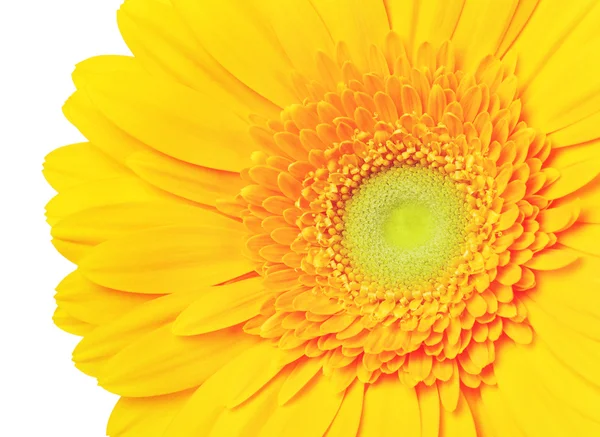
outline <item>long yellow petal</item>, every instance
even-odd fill
[[[574,226],[560,235],[560,243],[564,245],[580,251],[595,255],[600,257],[600,248],[597,243],[600,237],[600,224],[579,224]]]
[[[528,436],[568,435],[577,425],[565,420],[567,409],[562,410],[560,415],[556,408],[556,401],[547,394],[547,389],[538,375],[538,370],[527,365],[526,358],[530,353],[523,351],[523,347],[510,343],[505,343],[498,354],[498,358],[495,364],[495,373],[497,377],[499,390],[505,398],[516,420]],[[531,345],[524,348],[534,348]]]
[[[63,112],[66,118],[92,143],[113,159],[122,164],[124,164],[126,160],[131,154],[141,151],[149,150],[148,147],[138,140],[125,132],[104,116],[94,105],[87,94],[83,90],[78,90],[67,100],[63,107]]]
[[[88,73],[81,79],[84,89],[93,103],[105,117],[131,136],[136,138],[146,145],[175,158],[194,164],[223,170],[238,171],[251,165],[250,155],[255,148],[248,134],[249,123],[230,111],[224,103],[172,81],[163,80],[135,71],[117,71],[100,74]]]
[[[462,67],[467,71],[473,71],[484,57],[491,53],[495,53],[499,46],[502,37],[510,22],[518,4],[518,0],[500,1],[489,1],[467,0],[462,9],[459,19],[451,39],[456,47],[456,51]]]
[[[46,214],[51,225],[56,223],[57,221],[70,215],[91,208],[133,202],[158,201],[173,201],[173,197],[145,183],[134,175],[98,180],[94,180],[66,189],[53,198],[46,206]]]
[[[521,437],[525,437],[523,430],[519,428],[512,413],[509,408],[506,401],[497,386],[482,385],[480,390],[483,407],[492,424],[495,431],[495,437],[510,436]]]
[[[334,0],[326,1],[310,0],[321,17],[336,42],[342,42],[346,44],[352,60],[362,72],[367,72],[368,67],[370,44],[381,46],[390,28],[386,11],[383,2],[379,0]]]
[[[284,107],[298,100],[294,94],[291,84],[291,75],[292,67],[273,30],[264,24],[269,18],[261,8],[261,2],[238,0],[208,0],[200,3],[194,0],[173,0],[174,7],[198,40],[201,46],[219,63],[234,76],[261,95],[277,105]]]
[[[242,352],[261,340],[257,337],[246,334],[237,329],[229,329],[193,337],[180,337],[172,333],[170,325],[166,325],[136,340],[109,360],[102,369],[98,378],[100,385],[111,392],[130,397],[153,396],[172,393],[198,386],[225,364]]]
[[[257,436],[262,437],[280,436],[299,437],[322,437],[334,418],[342,402],[344,394],[336,392],[334,384],[325,376],[318,374],[298,395],[284,405],[276,407],[268,421]]]
[[[119,164],[103,153],[95,146],[86,142],[66,146],[56,149],[46,156],[44,164],[44,168],[43,172],[46,179],[55,190],[60,191],[79,185],[83,183],[96,180],[113,178],[129,174],[127,169]]]
[[[207,437],[220,437],[224,436],[233,437],[244,437],[250,435],[257,435],[265,424],[273,412],[277,407],[277,392],[279,391],[285,376],[281,373],[271,381],[257,393],[249,399],[244,404],[232,409],[225,409],[220,413]],[[208,430],[202,430],[204,433]]]
[[[340,408],[330,427],[324,437],[351,437],[357,435],[360,423],[363,406],[364,394],[364,384],[357,380],[355,380],[346,391]]]
[[[56,223],[52,229],[52,236],[57,239],[89,246],[93,246],[108,240],[120,238],[139,231],[165,226],[187,225],[192,226],[199,223],[209,226],[235,230],[240,224],[214,212],[181,203],[167,202],[130,202],[96,207],[83,210],[70,215]]]
[[[597,24],[600,19],[600,9],[596,2],[581,1],[568,5],[560,4],[561,15],[559,19],[553,14],[552,30],[541,38],[537,38],[535,50],[522,53],[519,64],[519,76],[526,87],[523,92],[522,98],[529,123],[545,132],[550,132],[574,124],[598,112],[599,99],[597,79],[600,69],[593,57],[600,47],[597,31]],[[530,26],[537,22],[538,14],[544,14],[545,6],[551,2],[542,2],[521,36],[521,42],[529,36]],[[529,63],[538,59],[538,52],[544,56],[528,75]],[[553,35],[555,40],[551,47],[543,47],[546,40]],[[557,29],[563,30],[562,34],[554,34]],[[595,138],[600,134],[600,130],[595,129]],[[557,87],[557,83],[570,85]],[[548,104],[550,94],[552,104]],[[566,24],[566,28],[560,28]]]
[[[94,330],[97,326],[85,322],[75,317],[70,314],[63,308],[59,306],[55,311],[52,318],[57,327],[68,333],[79,336],[83,336]]]
[[[477,432],[473,416],[463,394],[460,393],[457,409],[452,412],[450,412],[445,409],[441,409],[440,428],[440,437],[452,437],[456,436],[467,437],[477,437]]]
[[[439,394],[436,385],[429,386],[421,385],[416,388],[419,402],[421,425],[421,437],[438,437],[440,429],[440,403]]]
[[[124,291],[162,294],[196,289],[205,285],[215,285],[237,277],[254,270],[252,263],[242,255],[242,232],[238,233],[235,227],[199,226],[170,226],[146,230],[130,234],[124,237],[107,241],[93,248],[80,263],[81,270],[87,278],[103,286]]]
[[[162,437],[164,432],[175,415],[183,406],[188,400],[191,395],[190,390],[163,396],[143,398],[121,398],[117,403],[110,417],[107,427],[107,435],[111,437],[136,437],[142,435],[146,437]]]
[[[121,6],[117,17],[122,36],[127,44],[141,64],[154,74],[161,75],[207,94],[220,101],[225,101],[230,108],[239,115],[245,117],[252,112],[271,118],[276,118],[281,109],[248,87],[229,72],[204,50],[183,20],[177,13],[171,2],[160,0],[128,0]]]
[[[420,437],[421,431],[419,404],[415,389],[402,384],[395,375],[385,378],[381,377],[378,383],[369,385],[366,391],[359,435],[363,437],[388,437],[400,435],[407,437]]]
[[[63,279],[57,287],[57,293],[55,298],[59,307],[64,309],[70,314],[82,321],[94,325],[104,325],[111,322],[140,305],[150,300],[152,296],[120,292],[99,286],[86,279],[76,270]]]
[[[218,199],[233,197],[237,194],[245,184],[238,173],[223,171],[191,164],[151,151],[134,153],[128,158],[126,163],[129,168],[142,179],[156,187],[181,197],[203,204],[215,206]]]
[[[232,326],[246,321],[259,314],[262,305],[268,296],[262,284],[262,278],[253,278],[222,286],[206,288],[201,297],[182,312],[175,322],[172,330],[178,335],[196,335],[214,331]]]

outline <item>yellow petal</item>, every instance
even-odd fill
[[[537,341],[530,348],[520,351],[520,353],[530,367],[540,379],[556,400],[573,408],[585,417],[594,421],[600,424],[600,410],[596,407],[600,401],[600,388],[589,383],[565,366],[546,346],[543,342]]]
[[[572,227],[568,230],[562,233],[559,238],[560,243],[571,248],[595,255],[600,255],[600,248],[597,243],[600,237],[600,224],[580,224]]]
[[[209,287],[203,291],[201,297],[184,310],[174,323],[173,330],[177,335],[196,335],[214,331],[232,326],[246,321],[259,314],[262,305],[268,296],[262,284],[262,278],[254,278],[216,287]]]
[[[502,37],[514,13],[518,2],[514,0],[500,2],[490,1],[466,0],[452,37],[457,53],[462,60],[462,66],[466,71],[475,69],[479,61],[489,54],[496,52]]]
[[[199,292],[180,293],[158,298],[142,304],[110,323],[99,327],[81,341],[73,353],[73,358],[78,368],[87,373],[96,376],[98,368],[101,368],[108,359],[139,338],[171,322],[192,302],[200,296]]]
[[[46,179],[55,190],[60,191],[91,181],[103,179],[108,179],[125,175],[129,172],[123,167],[103,153],[96,147],[89,143],[78,143],[56,149],[46,156],[44,164],[44,168],[43,172]]]
[[[98,378],[100,385],[111,392],[130,397],[153,396],[171,393],[191,388],[201,384],[221,367],[239,354],[260,341],[258,337],[246,334],[237,329],[229,329],[193,337],[179,337],[171,332],[171,325],[166,325],[136,340],[109,360],[102,369]]]
[[[151,299],[150,296],[120,292],[96,285],[83,277],[79,271],[74,271],[62,280],[57,287],[56,299],[59,307],[64,309],[70,314],[82,321],[94,325],[104,325],[111,322],[126,313]]]
[[[133,202],[158,201],[172,201],[173,197],[156,189],[133,176],[123,176],[115,178],[90,181],[62,191],[49,202],[46,207],[46,213],[50,224],[54,224],[60,219],[80,211],[96,207]]]
[[[220,64],[234,76],[261,95],[278,105],[284,107],[297,101],[292,88],[290,78],[292,66],[278,42],[277,37],[270,27],[268,15],[264,9],[264,3],[239,0],[210,0],[199,3],[194,0],[173,0],[173,4],[176,11],[198,40],[201,46]]]
[[[265,425],[257,435],[261,437],[281,436],[298,437],[322,437],[333,420],[342,402],[344,394],[336,391],[334,386],[328,378],[320,374],[311,380],[306,387],[291,400],[284,405],[275,408],[271,416]]]
[[[160,154],[149,151],[134,153],[127,160],[127,165],[142,179],[158,188],[189,200],[208,205],[215,206],[218,199],[232,197],[236,195],[245,184],[238,173],[222,171],[194,165]]]
[[[512,48],[519,54],[519,77],[522,83],[526,83],[538,72],[542,69],[552,54],[563,42],[569,38],[570,34],[587,14],[590,7],[595,4],[595,0],[584,0],[567,4],[560,0],[550,0],[548,1],[540,1],[535,8],[535,12],[531,14],[531,17],[518,35]],[[557,9],[561,11],[560,17],[556,13]],[[552,22],[552,26],[547,25]]]
[[[452,372],[450,378],[446,381],[438,380],[437,384],[441,402],[444,409],[450,412],[454,411],[457,407],[460,395],[460,384],[459,373],[457,364],[454,360],[451,364]]]
[[[538,215],[537,220],[540,224],[540,229],[545,232],[560,232],[570,227],[576,221],[579,216],[581,208],[580,207],[579,202],[573,202],[554,208],[550,208],[543,211]]]
[[[405,39],[416,50],[419,45],[426,41],[430,43],[436,48],[446,41],[450,39],[455,29],[465,2],[463,0],[447,2],[440,2],[436,0],[421,0],[417,1],[409,0],[392,0],[388,2],[391,10],[394,14],[391,18],[394,30],[400,33],[414,31],[414,40]],[[407,26],[406,30],[398,28],[401,22],[403,26]],[[416,20],[412,17],[410,12],[416,13]],[[411,10],[413,6],[411,3],[418,5],[412,12]]]
[[[233,409],[224,409],[218,417],[208,435],[208,437],[220,437],[224,436],[233,437],[243,437],[249,435],[257,435],[259,431],[264,425],[277,407],[277,394],[285,378],[283,374],[279,374],[262,389],[243,404]],[[200,429],[203,433],[207,433],[208,429]]]
[[[79,336],[83,336],[87,334],[93,330],[96,326],[85,322],[76,318],[68,313],[64,308],[58,307],[55,311],[52,318],[57,327],[68,333]]]
[[[524,432],[519,428],[509,407],[500,390],[497,386],[486,385],[482,385],[480,390],[483,407],[492,424],[495,431],[494,435],[498,437],[505,436],[525,437]]]
[[[450,412],[442,408],[440,422],[440,437],[451,437],[455,436],[468,437],[477,437],[477,433],[476,428],[472,414],[463,394],[461,392],[460,394],[457,407],[454,411]]]
[[[314,378],[316,374],[320,372],[323,366],[323,361],[319,358],[307,358],[298,362],[291,372],[288,375],[278,395],[278,404],[283,405],[291,399],[300,391]]]
[[[554,249],[546,249],[535,254],[534,257],[525,264],[528,268],[535,270],[556,270],[575,262],[579,258],[574,254],[566,250]]]
[[[84,81],[85,90],[94,104],[103,115],[124,131],[150,147],[173,157],[190,163],[222,170],[238,171],[251,165],[250,155],[255,148],[247,132],[249,124],[225,107],[224,103],[171,81],[161,80],[142,73],[127,71],[118,71],[101,74],[87,74]]]
[[[555,4],[561,11],[560,18],[552,16],[552,30],[541,38],[537,37],[535,50],[531,46],[519,59],[519,76],[526,87],[522,96],[524,107],[528,114],[528,123],[539,128],[544,132],[550,132],[575,123],[597,112],[600,101],[597,95],[596,79],[600,70],[593,57],[600,47],[597,39],[597,24],[600,17],[600,10],[594,2],[584,0],[571,5]],[[531,26],[539,25],[538,18],[549,12],[546,8],[548,2],[541,3],[517,43],[517,47],[527,39],[528,43],[532,43]],[[557,83],[568,83],[570,86],[556,87]],[[551,93],[553,103],[548,105],[548,97]],[[600,131],[596,130],[596,138]]]
[[[550,350],[566,365],[590,382],[600,386],[600,376],[597,371],[597,367],[596,363],[600,360],[600,348],[598,342],[587,337],[570,328],[564,324],[557,323],[557,319],[552,317],[541,309],[538,305],[527,304],[528,319],[536,334],[536,336],[545,342]],[[503,350],[497,352],[497,357],[502,357]]]
[[[335,51],[334,42],[328,30],[309,0],[291,0],[284,2],[276,0],[268,0],[263,3],[270,22],[280,43],[294,68],[308,78],[315,79],[322,83],[327,84],[321,77],[316,60],[317,50],[333,57]]]
[[[537,374],[537,369],[530,368],[524,364],[525,353],[522,352],[522,348],[533,347],[516,345],[506,342],[499,352],[494,367],[499,389],[506,401],[518,424],[525,432],[529,436],[568,435],[573,426],[561,420],[561,415],[557,415],[553,410],[551,397],[548,397],[546,389]]]
[[[344,437],[356,435],[358,432],[362,412],[364,395],[364,384],[355,380],[346,391],[341,405],[330,427],[326,432],[325,437]]]
[[[227,227],[200,226],[170,226],[146,230],[130,234],[124,237],[107,241],[93,248],[80,264],[81,271],[90,280],[104,286],[124,291],[158,294],[197,289],[204,285],[215,285],[253,271],[253,264],[242,255],[242,232],[238,233],[235,226]]]
[[[374,384],[369,385],[366,390],[363,413],[359,435],[365,437],[384,437],[402,435],[408,437],[420,437],[421,431],[419,404],[415,389],[405,385],[394,375],[387,377],[382,377]]]
[[[117,403],[110,417],[107,428],[107,435],[114,437],[134,437],[142,435],[146,437],[162,437],[165,430],[175,415],[189,399],[191,392],[187,391],[163,396],[143,398],[121,398]]]
[[[92,143],[113,159],[122,164],[124,164],[128,156],[139,151],[144,151],[148,149],[143,143],[129,135],[115,125],[98,110],[91,101],[89,97],[84,91],[78,90],[68,99],[63,108],[63,112],[66,118]]]
[[[439,437],[440,415],[440,401],[438,391],[435,385],[429,386],[421,385],[417,387],[417,394],[419,402],[421,425],[421,437]]]
[[[234,230],[238,223],[213,212],[181,203],[165,202],[130,202],[96,207],[77,212],[59,221],[52,229],[52,236],[56,239],[92,246],[108,240],[121,238],[133,233],[162,226],[191,225],[202,223],[208,226],[227,228],[231,226]]]
[[[220,101],[225,101],[230,108],[243,118],[250,113],[257,113],[270,118],[276,118],[281,109],[242,83],[205,51],[170,2],[159,0],[127,0],[118,12],[118,21],[122,36],[135,56],[148,71],[179,82],[193,89],[203,92]]]
[[[359,69],[364,72],[368,71],[369,49],[371,44],[382,46],[389,29],[388,17],[383,2],[379,0],[333,0],[325,2],[310,0],[329,30],[334,41],[346,43],[350,56]]]

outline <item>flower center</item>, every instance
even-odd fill
[[[346,204],[344,219],[345,229],[342,242],[353,265],[361,270],[366,277],[386,286],[408,286],[435,278],[447,267],[452,259],[460,254],[460,245],[464,240],[467,220],[463,197],[453,182],[435,170],[419,167],[402,166],[389,169],[366,180]]]

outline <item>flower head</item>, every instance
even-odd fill
[[[79,267],[58,287],[57,325],[85,336],[73,355],[79,369],[97,378],[101,386],[122,396],[109,423],[110,436],[305,436],[566,435],[575,428],[581,436],[598,435],[600,417],[591,405],[600,399],[594,357],[598,357],[598,262],[600,150],[597,145],[594,66],[586,61],[595,46],[587,40],[600,21],[600,8],[590,1],[559,6],[565,15],[555,16],[552,2],[353,0],[298,0],[279,2],[127,0],[119,13],[120,27],[135,57],[98,57],[81,64],[73,76],[78,89],[65,106],[65,114],[91,141],[57,150],[47,158],[46,176],[60,194],[47,205],[55,246]]]

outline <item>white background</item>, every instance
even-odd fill
[[[56,285],[73,267],[55,252],[50,242],[49,229],[44,220],[44,205],[53,195],[53,191],[46,185],[41,173],[43,157],[54,148],[83,140],[81,136],[62,116],[61,106],[73,90],[70,75],[76,63],[90,56],[109,53],[124,54],[129,53],[119,35],[116,23],[116,12],[122,0],[14,0],[2,2],[0,10],[0,403],[0,435],[10,437],[100,437],[105,435],[106,421],[117,398],[97,387],[95,380],[80,373],[71,363],[71,352],[78,341],[77,337],[64,333],[54,326],[51,319],[55,306],[53,296]]]

